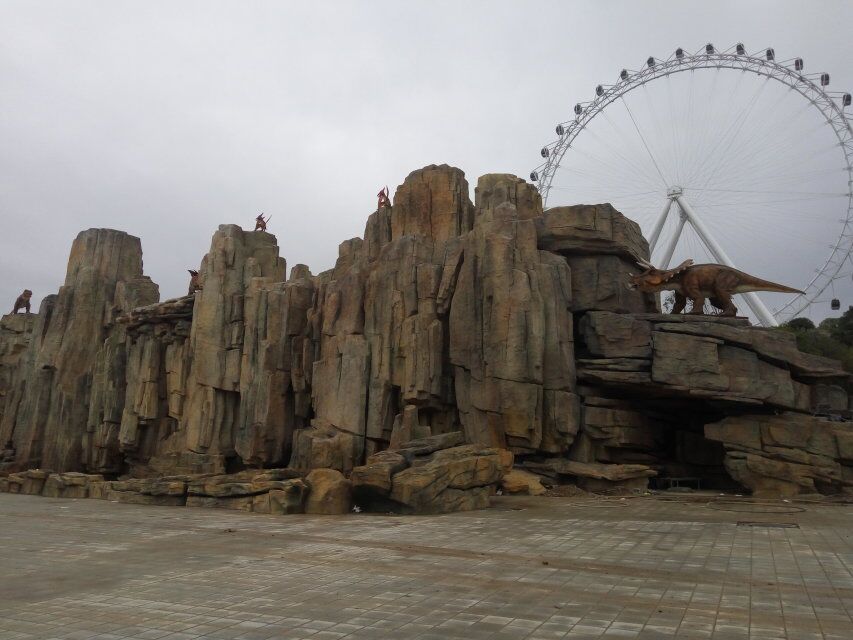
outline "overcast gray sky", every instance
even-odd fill
[[[835,90],[853,90],[853,1],[729,2],[547,2],[169,2],[0,0],[0,304],[8,306],[25,286],[39,299],[61,286],[71,241],[80,230],[92,227],[120,228],[142,238],[146,272],[161,286],[161,299],[185,294],[188,268],[197,267],[218,224],[235,223],[251,228],[255,214],[266,211],[288,264],[307,263],[315,273],[333,266],[341,240],[360,235],[381,186],[397,187],[410,171],[432,163],[448,163],[464,169],[472,186],[484,172],[509,172],[524,176],[540,161],[538,149],[553,138],[553,124],[569,118],[573,103],[590,98],[596,83],[614,80],[621,67],[638,68],[650,54],[665,59],[678,45],[694,51],[710,40],[722,49],[742,40],[750,50],[773,45],[781,58],[803,56],[811,71],[829,70]]]

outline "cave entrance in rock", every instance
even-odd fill
[[[731,413],[731,408],[695,399],[668,397],[645,397],[623,389],[620,398],[584,395],[583,426],[568,454],[569,459],[584,463],[604,465],[641,465],[657,473],[648,479],[648,489],[664,491],[705,491],[740,493],[748,492],[728,472],[724,464],[726,452],[722,443],[705,438],[704,425],[717,422]],[[613,479],[613,490],[639,489],[645,486],[645,477],[632,476],[633,470],[625,466],[623,471],[630,480]]]
[[[659,468],[657,477],[650,478],[649,486],[653,489],[665,491],[682,491],[691,490],[733,492],[739,493],[745,491],[727,472],[724,465],[725,449],[721,443],[708,440],[704,434],[704,420],[689,419],[686,412],[678,419],[661,423],[659,434],[657,455]]]

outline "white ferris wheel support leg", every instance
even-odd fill
[[[659,269],[667,269],[670,263],[676,247],[684,228],[687,218],[686,214],[681,210],[679,205],[676,205],[679,210],[679,221],[675,231],[662,257]]]
[[[717,242],[708,229],[683,196],[679,194],[674,197],[681,209],[711,253],[721,263],[732,268],[736,268],[724,250]],[[741,294],[749,306],[764,326],[773,327],[778,326],[778,322],[757,295],[753,292]]]
[[[661,232],[669,212],[673,201],[672,198],[668,197],[664,209],[656,221],[650,236],[649,239],[649,252],[650,258],[653,253],[658,241]]]

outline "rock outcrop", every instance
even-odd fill
[[[391,511],[405,513],[440,513],[469,510],[487,507],[491,496],[504,476],[512,468],[513,456],[509,451],[477,445],[463,445],[464,437],[462,431],[407,442],[398,449],[380,452],[369,457],[366,465],[354,469],[351,476],[355,501],[362,508],[374,511]]]
[[[677,479],[769,495],[852,492],[850,422],[837,421],[848,410],[848,376],[836,362],[801,353],[789,334],[752,327],[743,319],[662,315],[656,297],[627,288],[628,275],[649,252],[639,227],[607,203],[543,209],[537,190],[516,176],[496,173],[479,178],[473,204],[462,170],[432,165],[409,175],[394,195],[393,204],[369,215],[363,237],[342,241],[334,268],[314,276],[305,265],[296,265],[288,277],[273,234],[220,225],[199,268],[198,292],[159,303],[157,286],[143,274],[140,240],[113,230],[85,230],[73,244],[65,285],[32,315],[3,316],[0,328],[0,489],[62,497],[100,497],[145,503],[219,507],[279,514],[302,512],[344,513],[350,510],[350,491],[359,508],[430,513],[485,507],[494,491],[541,493],[541,483],[573,482],[593,491],[635,490]]]
[[[853,485],[853,425],[848,422],[833,422],[826,418],[798,413],[786,412],[777,415],[748,414],[728,417],[719,422],[705,425],[705,434],[708,439],[723,443],[726,451],[725,467],[732,477],[758,497],[789,497],[804,493],[838,494]]]
[[[745,319],[647,314],[617,314],[606,311],[590,311],[578,323],[583,352],[578,361],[578,376],[584,395],[583,425],[570,457],[581,462],[647,464],[665,476],[703,478],[708,486],[733,481],[759,495],[792,495],[799,492],[841,493],[853,487],[845,477],[845,460],[837,448],[826,443],[853,431],[853,424],[814,416],[822,410],[847,410],[849,376],[836,361],[799,352],[792,334],[777,330],[751,327]],[[770,433],[766,424],[799,432],[800,438],[765,442],[759,435]],[[825,445],[819,455],[808,452],[810,437]]]
[[[16,466],[22,468],[41,466],[66,471],[77,471],[84,467],[83,450],[89,416],[91,383],[99,360],[99,352],[110,334],[109,327],[116,315],[157,300],[158,288],[142,272],[142,252],[140,240],[123,232],[103,229],[92,229],[80,233],[72,245],[65,282],[56,296],[48,296],[42,303],[33,331],[27,355],[19,365],[22,369],[22,395],[16,406],[4,408],[4,432],[1,436],[14,442]],[[123,387],[123,372],[116,372],[109,383]]]
[[[25,365],[34,329],[38,316],[34,314],[9,314],[0,318],[0,465],[13,461],[16,456],[16,446],[13,438],[14,426],[18,409],[26,391],[24,373],[27,369]]]

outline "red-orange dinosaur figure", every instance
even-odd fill
[[[193,295],[197,291],[201,290],[201,286],[199,278],[199,273],[195,270],[188,270],[191,276],[189,286],[188,295]]]
[[[389,195],[389,190],[387,186],[377,194],[378,200],[378,204],[377,208],[379,209],[387,207],[391,208],[392,204]]]
[[[260,230],[265,232],[267,229],[267,223],[271,218],[271,216],[265,219],[263,213],[262,213],[256,217],[256,221],[255,230],[256,231]]]
[[[631,275],[629,287],[645,292],[675,291],[675,303],[671,313],[682,313],[689,298],[692,302],[690,314],[703,315],[704,305],[706,299],[725,316],[735,316],[738,311],[732,301],[732,295],[758,291],[765,291],[785,293],[804,293],[797,289],[760,279],[728,266],[716,264],[704,264],[694,265],[692,260],[686,260],[675,268],[668,270],[661,270],[644,261],[638,263],[646,270],[638,275]]]

